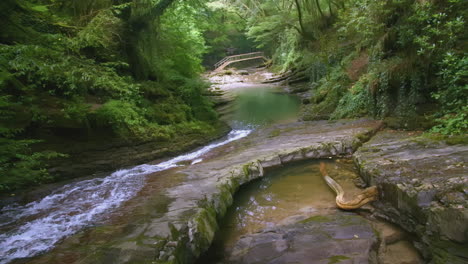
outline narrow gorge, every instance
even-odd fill
[[[375,264],[468,263],[468,225],[467,59],[465,22],[468,8],[467,1],[282,0],[198,1],[162,0],[4,0],[0,5],[2,28],[0,32],[0,263],[118,263],[203,264],[370,263]]]

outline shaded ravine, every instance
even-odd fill
[[[234,116],[229,118],[229,123],[235,128],[225,138],[194,151],[157,164],[145,164],[126,169],[119,170],[108,176],[88,179],[71,183],[58,188],[43,198],[24,205],[14,204],[3,207],[0,212],[0,263],[7,263],[16,259],[30,258],[54,248],[56,244],[71,236],[84,228],[108,222],[113,211],[120,211],[121,206],[126,202],[136,197],[148,182],[147,175],[177,167],[196,164],[202,161],[203,156],[209,153],[213,149],[247,136],[255,127],[275,122],[271,115],[265,115],[265,107],[269,107],[285,105],[282,109],[285,114],[281,115],[281,110],[276,112],[281,119],[294,117],[298,110],[298,102],[289,95],[285,94],[278,94],[268,87],[263,86],[258,92],[253,91],[254,94],[262,93],[258,107],[263,108],[259,115],[252,119],[239,104],[245,105],[245,100],[236,100],[232,103],[235,110]],[[252,103],[251,91],[260,88],[254,84],[250,89],[240,93],[242,99],[242,93],[247,94],[249,104]],[[254,105],[253,113],[257,113]]]
[[[13,204],[2,208],[0,216],[1,220],[0,227],[3,232],[0,236],[0,263],[7,263],[13,259],[31,257],[52,248],[60,240],[75,233],[82,228],[104,219],[102,214],[118,208],[121,204],[134,196],[145,184],[145,175],[179,166],[178,163],[185,161],[196,163],[201,161],[199,157],[215,148],[247,136],[252,130],[232,130],[225,139],[215,142],[196,151],[185,154],[155,165],[144,164],[132,168],[117,171],[106,177],[86,180],[66,185],[56,190],[51,194],[37,201],[24,205]]]

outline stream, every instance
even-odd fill
[[[42,198],[24,205],[20,204],[13,204],[3,207],[0,211],[0,263],[8,263],[14,260],[34,257],[50,250],[66,238],[85,228],[105,223],[110,213],[117,210],[127,201],[138,195],[147,182],[147,175],[177,167],[202,162],[205,155],[214,149],[247,136],[255,127],[278,122],[283,122],[295,118],[299,109],[299,100],[293,96],[278,92],[278,88],[273,86],[255,86],[245,87],[236,91],[236,100],[229,104],[227,113],[224,118],[234,129],[224,138],[192,152],[179,156],[157,164],[143,164],[131,168],[118,170],[108,176],[88,179],[74,182],[57,188],[50,194]]]
[[[52,248],[58,241],[76,232],[82,228],[106,219],[104,214],[117,208],[124,202],[135,196],[145,183],[145,175],[179,166],[178,163],[185,161],[196,163],[201,162],[200,157],[215,148],[247,136],[252,130],[232,130],[225,139],[215,142],[196,151],[185,154],[155,165],[144,164],[128,169],[119,170],[106,177],[86,180],[66,185],[56,190],[51,194],[37,201],[24,205],[12,204],[1,209],[0,221],[0,263],[7,263],[14,259],[31,257]]]
[[[235,129],[239,129],[247,127],[257,127],[266,125],[283,123],[296,121],[300,103],[297,97],[285,93],[280,87],[264,85],[255,85],[253,86],[242,87],[232,91],[236,98],[234,103],[228,105],[221,110],[223,120],[229,124]]]

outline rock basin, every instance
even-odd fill
[[[179,168],[148,176],[151,184],[144,188],[138,196],[127,203],[118,215],[110,216],[109,223],[88,229],[65,240],[58,248],[43,256],[28,261],[32,263],[62,263],[66,262],[93,263],[192,263],[204,252],[208,249],[218,228],[218,223],[232,202],[232,198],[239,186],[264,175],[264,171],[290,162],[316,158],[327,158],[331,156],[349,155],[381,127],[381,122],[364,120],[329,122],[325,121],[311,122],[301,122],[279,125],[258,130],[246,138],[224,146],[205,158],[204,162],[184,168]]]
[[[360,191],[354,184],[359,177],[352,161],[348,159],[326,160],[308,161],[295,163],[266,173],[265,177],[241,187],[237,193],[233,204],[224,219],[209,251],[198,260],[197,264],[240,263],[388,263],[396,264],[409,263],[423,263],[418,253],[404,232],[395,227],[371,217],[371,206],[352,212],[341,211],[335,205],[335,195],[324,181],[319,169],[319,163],[324,162],[330,176],[337,180],[346,191],[347,196],[352,197]]]
[[[138,196],[127,203],[120,212],[109,216],[110,220],[105,224],[90,228],[67,239],[55,250],[42,256],[26,261],[30,263],[192,263],[208,249],[218,229],[218,224],[233,201],[233,196],[240,186],[265,175],[265,171],[296,161],[349,155],[359,148],[354,157],[363,178],[370,185],[377,185],[381,193],[379,202],[374,203],[376,210],[368,212],[369,217],[382,217],[402,227],[416,237],[416,244],[422,251],[427,263],[466,263],[466,187],[466,161],[467,147],[463,145],[448,146],[444,143],[428,140],[418,134],[398,131],[388,131],[377,132],[381,127],[381,123],[369,120],[341,121],[334,122],[320,121],[283,124],[257,130],[248,137],[229,144],[207,155],[202,163],[147,176],[149,183]],[[385,223],[372,223],[356,214],[334,211],[326,215],[326,221],[312,221],[323,219],[306,210],[306,213],[295,214],[280,221],[280,226],[260,230],[237,240],[230,260],[234,263],[242,263],[249,254],[244,248],[275,252],[278,263],[286,263],[312,257],[309,253],[313,251],[317,261],[304,263],[396,263],[421,263],[417,255],[400,256],[401,248],[408,247],[410,242],[404,239],[404,233],[396,227]],[[306,244],[334,242],[328,246],[315,244],[317,248],[336,247],[334,251],[327,250],[315,251]],[[303,253],[291,256],[291,248]],[[338,234],[343,234],[342,240],[335,241]],[[334,241],[319,239],[324,235]]]

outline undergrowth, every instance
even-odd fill
[[[406,0],[382,1],[360,0],[340,7],[328,21],[333,21],[324,27],[316,27],[311,20],[309,26],[314,29],[314,35],[321,37],[314,39],[308,39],[297,32],[292,26],[277,38],[288,38],[276,45],[275,54],[275,63],[280,64],[282,71],[298,69],[305,69],[309,79],[311,94],[311,104],[305,107],[304,120],[349,118],[368,116],[381,119],[388,117],[394,117],[407,127],[416,127],[409,124],[422,117],[432,124],[432,132],[447,135],[466,134],[468,127],[467,115],[468,95],[468,59],[465,46],[467,32],[466,21],[468,3],[462,0],[442,1],[416,1]],[[269,39],[255,38],[265,44],[273,40],[274,31],[265,31],[261,37]],[[257,28],[255,32],[262,32]]]
[[[109,138],[126,142],[154,141],[165,142],[177,136],[192,134],[203,136],[213,132],[217,117],[210,102],[202,95],[209,85],[197,78],[202,70],[201,59],[206,49],[200,29],[195,22],[199,15],[189,6],[196,3],[183,3],[156,18],[147,13],[139,20],[152,26],[136,25],[133,16],[139,15],[138,9],[146,6],[134,5],[127,1],[87,1],[42,0],[38,1],[20,0],[4,0],[0,7],[4,23],[0,37],[0,175],[0,192],[61,179],[47,174],[47,160],[65,156],[52,150],[36,150],[36,144],[47,145],[44,139],[66,137],[67,131],[80,134],[81,140],[92,140],[95,134],[107,133]]]

